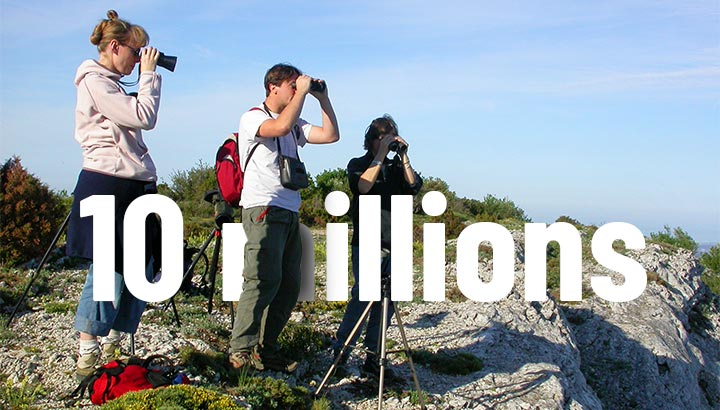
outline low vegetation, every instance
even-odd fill
[[[703,274],[702,279],[715,295],[720,296],[720,245],[717,245],[709,249],[709,251],[703,254],[700,259],[701,264],[704,266],[705,270]]]
[[[177,385],[161,388],[127,393],[119,398],[109,402],[102,407],[105,410],[135,410],[168,409],[207,410],[231,410],[247,408],[237,404],[233,398],[225,394],[206,388],[187,385]]]
[[[484,365],[483,361],[476,356],[465,352],[450,353],[444,350],[440,350],[434,353],[426,350],[415,350],[411,353],[414,363],[428,366],[433,372],[438,373],[456,376],[461,375],[466,375],[483,369]]]
[[[674,248],[679,248],[686,249],[694,253],[698,250],[698,244],[689,234],[679,227],[671,228],[666,224],[663,231],[652,233],[650,235],[650,242],[660,244]]]
[[[7,406],[6,408],[14,410],[22,410],[35,408],[34,404],[37,397],[46,393],[45,392],[40,384],[33,385],[28,382],[26,377],[19,383],[15,383],[8,379],[4,381],[4,385],[0,387],[0,405]]]

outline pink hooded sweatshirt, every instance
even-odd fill
[[[127,95],[118,83],[122,75],[109,70],[94,60],[86,60],[78,68],[75,79],[77,90],[77,102],[75,112],[75,137],[82,149],[83,169],[127,179],[146,181],[157,181],[156,169],[143,140],[141,130],[149,130],[155,127],[160,100],[161,76],[154,72],[143,72],[140,76],[137,97]]]

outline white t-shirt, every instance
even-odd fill
[[[238,145],[241,165],[244,172],[244,182],[240,205],[245,208],[256,206],[275,206],[295,212],[299,212],[300,202],[300,193],[283,187],[280,181],[277,141],[279,139],[282,155],[296,157],[297,146],[301,147],[306,144],[312,125],[302,119],[298,119],[296,130],[300,130],[294,137],[292,132],[282,137],[276,138],[264,138],[256,136],[261,124],[269,118],[262,105],[260,105],[243,114],[240,121],[238,136]],[[247,157],[252,149],[258,143],[260,144],[255,150],[248,164],[244,167]],[[272,118],[277,118],[279,114],[271,112]]]

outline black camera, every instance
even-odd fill
[[[322,81],[317,79],[312,79],[310,83],[310,91],[315,92],[324,92],[326,88],[326,84]]]
[[[408,146],[404,144],[399,141],[393,141],[388,145],[388,149],[391,151],[397,152],[398,154],[402,154],[406,151],[407,147]]]
[[[163,54],[165,53],[160,52],[159,55],[158,62],[157,60],[157,65],[166,69],[172,72],[174,72],[175,67],[177,62],[177,57],[175,56],[170,56]]]

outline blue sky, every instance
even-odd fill
[[[683,227],[699,242],[720,242],[720,142],[720,1],[605,1],[601,2],[477,1],[414,2],[410,1],[290,1],[271,6],[263,1],[178,2],[174,1],[0,1],[0,160],[19,154],[25,167],[55,189],[72,190],[81,165],[80,149],[73,138],[74,72],[83,59],[98,57],[88,38],[94,26],[113,7],[121,17],[146,28],[153,46],[180,58],[175,74],[164,71],[160,115],[156,129],[144,134],[162,180],[201,161],[212,164],[217,147],[227,133],[235,131],[242,112],[263,100],[262,78],[266,69],[277,62],[290,62],[312,76],[325,79],[340,122],[341,142],[331,146],[310,146],[300,152],[311,173],[345,166],[350,157],[362,155],[362,136],[371,119],[388,112],[397,120],[401,135],[410,142],[413,165],[425,175],[443,178],[458,195],[480,199],[487,194],[510,198],[536,222],[550,222],[565,214],[590,225],[621,221],[633,224],[647,235],[666,225]],[[309,97],[303,116],[312,122],[320,119],[317,101]]]

